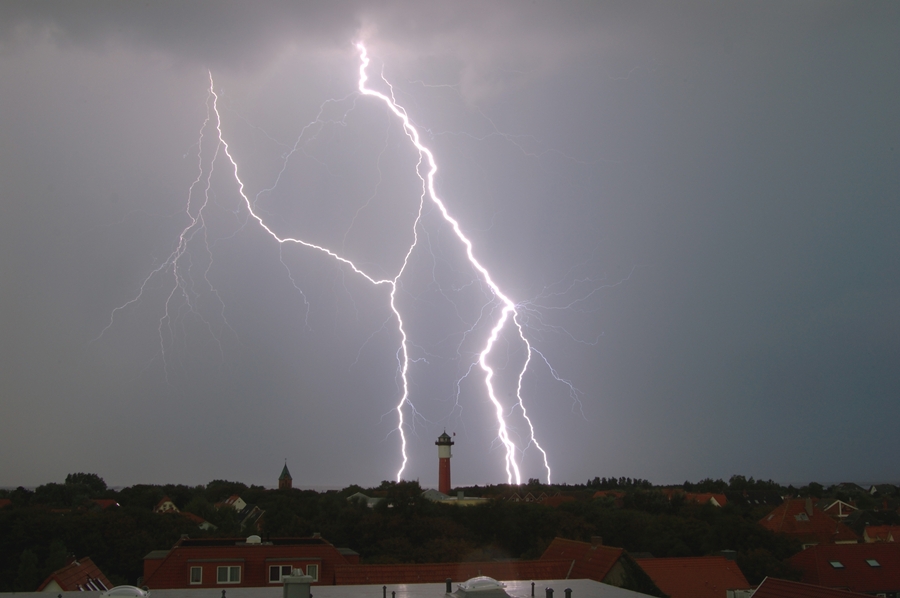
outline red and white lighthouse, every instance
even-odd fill
[[[441,493],[449,495],[451,488],[450,467],[451,447],[454,443],[449,435],[448,436],[445,430],[435,443],[438,447],[439,453],[439,485],[438,489]]]

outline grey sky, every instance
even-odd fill
[[[214,149],[205,123],[210,72],[214,78],[225,136],[248,192],[277,233],[328,245],[380,277],[396,271],[409,244],[418,197],[414,154],[396,119],[374,100],[355,94],[359,62],[352,42],[364,40],[373,58],[370,76],[383,72],[439,162],[438,191],[505,292],[528,306],[529,338],[562,377],[579,389],[578,403],[541,363],[524,381],[524,397],[557,482],[578,483],[595,476],[628,475],[661,483],[740,474],[797,483],[844,480],[897,482],[900,408],[900,173],[900,8],[894,3],[417,2],[241,3],[3,2],[0,6],[0,348],[0,485],[37,485],[79,470],[99,473],[111,484],[174,482],[196,484],[219,478],[273,485],[285,457],[298,486],[342,486],[394,478],[398,465],[396,354],[399,339],[384,292],[315,252],[275,244],[247,217],[223,154],[215,163],[203,246],[196,236],[183,263],[190,306],[176,293],[161,321],[173,281],[170,269],[149,280],[141,300],[109,317],[176,248],[201,148],[208,168]],[[436,436],[455,431],[453,481],[462,484],[505,482],[496,424],[475,369],[461,383],[485,330],[475,327],[488,296],[462,259],[459,246],[431,208],[419,228],[420,242],[398,294],[414,347],[410,382],[418,418],[407,427],[410,461],[405,477],[437,485]],[[494,356],[507,409],[522,350],[507,334]],[[521,458],[524,477],[546,477],[533,446]],[[273,191],[283,156],[319,111]],[[519,413],[512,412],[513,433],[522,448],[528,437]]]

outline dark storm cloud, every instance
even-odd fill
[[[396,347],[381,292],[312,255],[279,250],[253,227],[237,227],[236,189],[220,163],[209,227],[216,253],[210,272],[225,308],[196,281],[203,319],[183,307],[163,368],[158,331],[169,283],[154,279],[140,305],[123,311],[99,341],[114,306],[123,305],[176,245],[188,189],[196,176],[196,146],[211,68],[221,92],[225,131],[252,194],[272,183],[283,151],[326,100],[353,93],[358,65],[351,42],[363,38],[440,160],[439,188],[501,283],[519,301],[568,288],[602,288],[572,311],[544,311],[546,325],[564,326],[586,344],[546,330],[533,338],[564,377],[583,390],[580,406],[543,371],[527,381],[539,432],[559,481],[579,482],[596,475],[630,475],[666,482],[741,474],[789,482],[897,480],[900,469],[870,455],[897,453],[899,441],[888,424],[900,414],[898,271],[900,100],[900,11],[893,3],[427,3],[419,2],[241,3],[7,2],[0,4],[0,77],[4,82],[0,129],[0,257],[3,367],[0,484],[34,484],[62,480],[68,471],[97,471],[111,483],[204,482],[216,477],[271,484],[286,456],[299,485],[369,483],[393,476],[397,460],[394,415]],[[262,203],[282,233],[303,233],[389,272],[408,231],[395,215],[410,215],[410,152],[394,122],[370,103],[359,101],[344,125],[322,129]],[[411,382],[423,415],[411,436],[411,477],[434,484],[434,439],[444,426],[458,433],[453,477],[463,483],[503,481],[493,422],[467,379],[460,410],[453,407],[459,370],[449,338],[455,319],[478,316],[450,313],[428,278],[411,277],[401,289],[423,357]],[[422,257],[413,266],[436,272],[458,290],[471,281],[445,231],[432,218],[427,239],[435,264]],[[526,476],[544,477],[531,452]],[[327,116],[341,119],[348,105],[331,104]],[[195,252],[191,264],[206,269],[205,253]],[[280,259],[304,289],[300,296]]]

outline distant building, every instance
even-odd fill
[[[681,488],[665,488],[661,490],[667,496],[670,501],[676,497],[682,497],[685,503],[705,504],[709,504],[716,507],[724,507],[727,503],[727,497],[721,493],[692,493],[683,491]]]
[[[242,528],[260,530],[264,513],[258,506],[246,503],[239,495],[235,494],[230,496],[224,500],[219,502],[214,505],[215,509],[228,508],[233,508],[237,513],[237,517],[241,524]]]
[[[370,497],[360,492],[357,492],[347,498],[347,501],[353,503],[365,502],[366,506],[370,508],[374,508],[377,505],[386,499],[383,497]]]
[[[727,593],[750,593],[751,586],[735,562],[722,556],[708,556],[704,557],[668,558],[641,558],[635,560],[660,589],[671,598],[725,598]]]
[[[350,564],[349,559],[330,543],[318,536],[303,538],[274,538],[262,541],[258,535],[246,538],[182,539],[171,549],[153,551],[144,557],[144,570],[143,583],[154,589],[199,588],[262,587],[281,585],[282,579],[296,569],[312,577],[314,584],[333,584],[336,566]]]
[[[859,509],[853,504],[834,499],[826,499],[819,502],[816,506],[828,515],[835,519],[842,520],[846,518],[853,512]]]
[[[709,504],[716,507],[724,507],[727,503],[727,499],[725,495],[721,493],[685,493],[685,498],[686,502],[691,502],[701,504]]]
[[[120,506],[118,502],[113,499],[91,499],[89,507],[92,510],[105,510],[111,508]]]
[[[190,520],[197,525],[200,529],[205,530],[216,530],[217,526],[207,521],[201,517],[193,513],[192,513],[186,511],[179,514]]]
[[[451,496],[436,490],[430,489],[422,492],[421,496],[427,500],[452,506],[475,506],[489,502],[492,499],[477,497],[466,497],[463,491],[458,491],[455,496]]]
[[[871,495],[888,496],[896,494],[898,490],[897,486],[890,484],[879,484],[870,486],[868,493]]]
[[[178,513],[180,512],[176,505],[174,504],[168,496],[164,496],[157,504],[152,510],[156,513]]]
[[[524,502],[529,503],[542,502],[548,498],[547,494],[543,492],[539,493],[536,497],[532,492],[528,492],[523,496],[516,492],[515,492],[506,499],[510,502]]]
[[[439,484],[438,491],[448,496],[451,491],[450,460],[452,456],[451,453],[451,447],[454,443],[449,435],[444,431],[435,443],[439,449]]]
[[[278,490],[288,489],[292,489],[292,478],[285,462],[283,469],[278,479]]]
[[[239,495],[235,494],[215,504],[214,507],[218,509],[225,507],[230,507],[239,513],[247,507],[247,504]]]
[[[885,542],[893,542],[900,541],[900,526],[884,525],[871,525],[864,528],[863,538],[866,543]]]
[[[787,500],[758,522],[766,529],[793,537],[800,541],[804,548],[821,544],[856,544],[859,540],[859,536],[843,523],[834,520],[814,505],[812,498]]]
[[[78,591],[87,592],[91,591],[98,592],[103,592],[114,586],[92,561],[88,556],[79,560],[73,558],[62,568],[54,572],[37,588],[37,592],[52,592],[56,593]]]

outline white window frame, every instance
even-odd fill
[[[275,564],[269,566],[269,578],[268,576],[269,583],[278,583],[282,582],[284,578],[291,575],[294,567],[291,565],[279,565]],[[277,581],[272,579],[272,575],[273,569],[277,569],[279,573]],[[285,569],[287,571],[285,574]]]
[[[217,566],[217,584],[237,584],[241,583],[241,567],[232,565]],[[222,576],[221,574],[224,569],[227,581],[222,581]],[[236,579],[232,576],[235,570],[237,574]]]
[[[202,574],[203,570],[202,566],[191,566],[189,572],[189,585],[198,585],[202,584]],[[195,570],[199,572],[197,581],[194,581],[194,572]]]
[[[306,568],[307,575],[313,578],[312,581],[317,582],[318,580],[318,574],[319,568],[318,564],[309,564]]]

